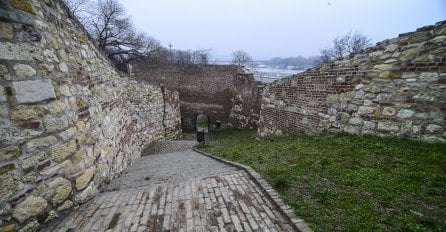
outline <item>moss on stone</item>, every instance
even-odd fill
[[[34,8],[33,7],[29,0],[11,0],[10,5],[11,3],[11,6],[17,9],[22,10],[29,13],[35,14]]]
[[[435,34],[438,35],[442,35],[446,34],[446,25],[444,26],[443,26],[434,30]]]
[[[14,121],[24,121],[38,118],[48,113],[48,111],[46,107],[41,105],[19,105],[11,111],[11,119]]]
[[[15,169],[16,169],[16,168],[15,164],[11,163],[12,164],[3,165],[5,166],[0,167],[0,174],[3,174]]]
[[[5,226],[0,227],[0,232],[12,232],[16,231],[16,225],[14,224],[10,224]]]
[[[433,35],[429,32],[418,32],[420,33],[416,33],[409,37],[408,42],[412,43],[416,43],[423,42],[429,40],[432,36]]]
[[[11,39],[13,39],[13,32],[12,27],[10,23],[0,22],[0,38]]]

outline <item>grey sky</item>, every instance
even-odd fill
[[[243,49],[256,59],[266,59],[276,56],[307,56],[319,54],[320,49],[328,47],[336,36],[342,35],[350,31],[358,31],[372,38],[373,43],[386,39],[397,37],[399,33],[412,31],[419,27],[432,24],[442,20],[446,20],[446,0],[151,0],[147,1],[135,0],[120,0],[132,18],[137,28],[160,40],[165,47],[171,42],[176,49],[212,49],[212,56],[218,58],[228,58],[233,50]]]

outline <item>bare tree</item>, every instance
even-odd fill
[[[87,10],[87,6],[90,1],[88,0],[63,0],[64,2],[71,11],[75,16],[78,16],[78,14]]]
[[[210,53],[211,49],[206,49],[208,50],[201,49],[203,50],[197,50],[193,51],[193,55],[192,53],[193,58],[193,62],[196,64],[202,64],[207,65],[210,59]]]
[[[248,53],[242,50],[232,51],[232,62],[237,65],[239,66],[243,66],[252,61],[252,59],[248,54]]]
[[[146,48],[145,55],[147,60],[151,63],[156,63],[165,62],[163,61],[167,59],[167,51],[161,44],[158,40],[150,36],[148,36],[146,42]]]
[[[95,39],[98,46],[118,67],[124,71],[127,63],[135,59],[146,58],[149,56],[155,56],[156,53],[160,53],[161,45],[156,39],[148,36],[144,33],[138,32],[134,27],[130,19],[127,15],[123,6],[116,0],[64,0],[69,8],[86,28],[92,37]]]
[[[321,62],[328,62],[332,60],[341,59],[351,54],[359,52],[361,50],[371,46],[371,39],[368,37],[358,32],[353,33],[349,32],[343,36],[337,37],[333,40],[333,47],[331,48],[321,50],[321,56],[320,58]]]

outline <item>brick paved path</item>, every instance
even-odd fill
[[[111,191],[102,193],[89,203],[80,207],[60,221],[42,230],[47,231],[296,231],[295,227],[287,220],[283,214],[264,194],[263,190],[251,180],[247,173],[192,151],[190,147],[194,144],[181,141],[174,141],[169,143],[160,143],[167,149],[160,149],[156,148],[158,153],[169,152],[162,154],[143,156],[124,174],[113,181],[110,186]],[[181,148],[179,152],[175,152],[175,147]]]

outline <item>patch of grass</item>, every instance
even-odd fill
[[[356,136],[341,134],[326,136],[292,136],[260,141],[255,139],[255,131],[229,129],[212,136],[213,140],[198,148],[208,153],[251,166],[269,182],[279,192],[286,203],[316,231],[446,231],[446,144],[430,144],[394,137]]]

